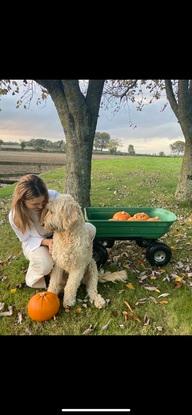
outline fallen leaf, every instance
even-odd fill
[[[146,279],[150,277],[148,275],[144,275],[140,277],[139,278],[139,282],[142,282]]]
[[[175,282],[178,283],[180,283],[183,279],[183,277],[177,276],[175,278]]]
[[[82,310],[81,307],[77,307],[76,309],[76,313],[79,314],[80,314]]]
[[[81,334],[84,335],[88,335],[92,332],[93,332],[97,325],[97,323],[93,326],[91,323],[90,326]]]
[[[11,316],[13,313],[13,307],[12,306],[8,306],[8,310],[10,311],[5,311],[0,313],[0,317],[7,316]]]
[[[133,289],[134,291],[135,288],[133,284],[132,283],[128,283],[127,285],[126,283],[126,287],[130,289]]]
[[[112,320],[111,318],[105,325],[101,327],[101,330],[107,330],[107,329],[109,325]]]
[[[153,291],[161,293],[160,292],[160,291],[157,287],[153,286],[144,286],[145,289],[149,291]]]
[[[146,313],[144,316],[144,326],[146,326],[150,324],[150,320],[147,315]]]
[[[132,314],[133,312],[133,311],[131,307],[127,301],[124,301],[124,303],[128,308],[131,312]]]
[[[17,323],[20,324],[22,323],[23,317],[21,312],[18,312],[18,318]]]
[[[125,321],[129,320],[128,319],[128,312],[127,311],[123,311],[122,313],[124,317]]]
[[[10,289],[10,291],[13,295],[17,290],[17,288],[12,288],[14,289]]]
[[[175,284],[175,288],[179,288],[183,287],[183,285],[181,281],[179,284],[179,282]]]
[[[169,296],[171,294],[169,293],[163,293],[159,295],[158,298],[165,297]]]
[[[7,278],[7,276],[2,276],[4,275],[0,276],[0,279],[2,282],[6,280]]]
[[[162,331],[163,329],[163,327],[162,326],[158,326],[155,328],[159,331]]]
[[[143,304],[148,301],[148,298],[142,298],[138,300],[135,304],[135,306],[140,305],[138,304]]]

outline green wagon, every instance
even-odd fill
[[[135,240],[139,246],[146,248],[146,258],[152,266],[164,266],[170,261],[172,254],[170,247],[158,240],[162,236],[168,232],[170,227],[176,220],[176,215],[168,210],[161,208],[134,208],[120,207],[116,208],[110,207],[88,207],[84,209],[85,220],[93,224],[96,228],[96,237],[94,243],[94,256],[99,267],[106,262],[108,255],[106,248],[113,246],[115,240]],[[110,220],[116,211],[123,211],[127,212],[132,216],[136,213],[142,212],[147,213],[150,217],[154,217],[158,216],[160,220],[155,222],[141,221],[112,221]]]

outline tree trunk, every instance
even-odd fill
[[[173,85],[171,80],[165,80],[165,85],[167,98],[174,113],[181,127],[185,140],[185,150],[181,169],[180,176],[175,195],[176,200],[181,201],[192,202],[192,94],[192,86],[191,81],[187,80],[178,80],[178,95],[173,90]]]
[[[66,140],[66,171],[65,192],[70,194],[79,202],[82,207],[90,206],[91,202],[90,200],[91,180],[91,162],[93,145],[94,135],[95,131],[91,130],[85,121],[77,126],[77,122],[75,126],[72,120],[70,127],[67,131],[64,125]]]
[[[89,83],[86,96],[84,96],[80,90],[79,84],[77,80],[49,81],[38,80],[37,82],[47,88],[55,105],[58,114],[65,133],[66,143],[66,178],[64,191],[71,194],[79,203],[82,208],[90,205],[91,175],[91,164],[93,145],[98,116],[103,88],[104,80],[90,80]]]
[[[183,121],[181,126],[185,139],[185,150],[183,158],[181,170],[179,180],[176,191],[175,196],[176,200],[183,202],[184,201],[188,202],[192,202],[192,122],[189,126],[189,122],[185,122]]]

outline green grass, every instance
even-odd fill
[[[98,310],[84,301],[86,293],[84,287],[79,287],[77,305],[68,313],[64,312],[62,305],[56,319],[41,323],[31,321],[27,315],[26,308],[28,300],[37,290],[22,287],[28,263],[22,253],[20,244],[9,225],[7,219],[14,185],[0,189],[0,227],[1,231],[0,246],[0,303],[5,303],[5,310],[13,305],[13,315],[0,318],[0,334],[5,335],[46,335],[81,335],[88,327],[92,327],[91,335],[192,335],[191,305],[192,301],[192,262],[191,258],[192,226],[186,219],[191,214],[190,206],[184,205],[180,206],[174,199],[174,195],[181,165],[181,159],[177,158],[133,157],[123,157],[110,160],[94,160],[92,167],[92,183],[91,198],[93,206],[158,207],[166,208],[172,211],[178,216],[178,220],[170,229],[169,233],[163,236],[162,241],[171,247],[173,255],[171,262],[163,268],[152,268],[145,258],[145,250],[137,246],[133,241],[117,242],[110,252],[110,260],[105,269],[117,270],[126,268],[128,275],[128,283],[114,283],[99,284],[99,292],[110,301],[104,310]],[[64,168],[60,168],[41,175],[49,187],[63,192],[64,186]],[[147,291],[146,286],[154,287],[157,291]],[[18,313],[22,313],[22,322],[18,323]],[[147,276],[143,283],[139,282],[139,277]],[[110,321],[109,326],[105,331],[101,328]],[[131,313],[125,302],[129,304],[134,313]],[[144,298],[146,302],[142,304],[138,301]],[[163,297],[157,297],[165,293],[170,295]],[[126,284],[132,283],[134,290]]]

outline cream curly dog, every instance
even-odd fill
[[[90,300],[97,308],[101,308],[105,305],[105,301],[97,291],[98,277],[98,272],[96,263],[92,256],[93,244],[90,229],[86,224],[79,204],[75,201],[71,195],[67,194],[60,196],[53,201],[49,202],[46,208],[46,213],[42,214],[41,222],[46,229],[53,232],[53,242],[52,255],[55,265],[51,274],[48,290],[57,294],[64,288],[64,300],[63,304],[65,308],[75,305],[76,300],[76,294],[81,282],[85,283],[88,295]]]

